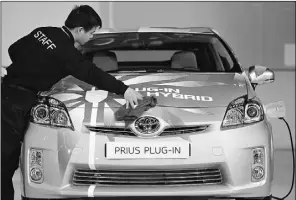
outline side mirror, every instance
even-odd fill
[[[250,66],[248,70],[248,74],[250,81],[254,88],[258,85],[269,83],[273,82],[275,79],[275,75],[273,71],[266,67],[262,66]]]
[[[266,105],[263,106],[267,117],[272,118],[277,118],[284,117],[285,115],[285,106],[284,102],[280,101],[278,102],[270,103]]]

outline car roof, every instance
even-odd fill
[[[212,28],[208,27],[138,27],[140,28],[121,29],[108,28],[104,28],[97,30],[94,34],[116,33],[121,33],[136,32],[143,33],[148,32],[146,33],[152,32],[171,33],[190,33],[203,34],[214,35],[218,35],[218,32]]]

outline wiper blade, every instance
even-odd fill
[[[111,70],[107,70],[108,73],[121,72],[140,72],[157,73],[164,73],[166,71],[181,71],[196,72],[200,72],[200,70],[196,68],[190,67],[186,67],[184,68],[171,68],[155,69],[146,69],[142,70],[144,69],[139,70],[135,69],[134,70],[130,69],[121,69]]]
[[[193,67],[185,67],[181,68],[170,68],[167,70],[180,71],[186,71],[195,72],[199,72],[201,71],[197,68]]]
[[[123,70],[117,69],[115,70],[106,70],[106,72],[111,73],[122,71]]]
[[[129,72],[127,73],[132,72],[138,72],[136,73],[146,72],[146,70],[134,70],[128,69],[130,70],[124,69],[119,69],[115,70],[110,70],[105,72],[111,73],[120,72],[125,73]]]

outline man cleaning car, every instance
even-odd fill
[[[61,27],[43,27],[37,28],[27,35],[17,41],[9,47],[9,53],[12,63],[7,69],[7,75],[3,78],[1,96],[2,107],[1,118],[1,195],[1,199],[6,200],[14,200],[14,192],[12,180],[15,171],[18,167],[21,145],[28,123],[28,114],[37,97],[37,93],[41,91],[47,91],[56,83],[63,78],[69,75],[95,86],[99,89],[122,95],[125,97],[127,109],[129,105],[133,107],[138,104],[138,100],[142,100],[142,95],[107,73],[97,67],[90,61],[85,58],[73,44],[83,45],[91,39],[96,29],[102,27],[102,22],[100,16],[89,6],[83,5],[74,8],[69,15],[65,22],[65,26]]]

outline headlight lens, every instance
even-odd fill
[[[35,118],[36,123],[38,122],[44,124],[50,124],[49,110],[47,105],[41,104],[42,105],[37,105],[33,110],[32,114]]]
[[[37,104],[32,108],[31,112],[31,116],[30,118],[31,122],[39,124],[52,126],[55,127],[60,127],[69,128],[73,130],[74,130],[74,126],[73,125],[70,117],[64,104],[56,99],[50,97],[40,96],[39,95],[37,102]]]
[[[255,106],[249,106],[249,108],[247,108],[247,116],[254,117],[256,117],[258,114],[258,108]]]
[[[263,109],[261,105],[261,108],[259,103],[251,102],[250,103],[246,105],[245,124],[246,123],[250,123],[254,122],[261,121],[261,117],[263,120]]]
[[[262,121],[264,117],[263,107],[262,106],[258,99],[255,99],[247,100],[247,96],[243,96],[238,98],[234,100],[228,105],[221,127],[222,128],[234,126],[244,125],[256,122]]]
[[[51,123],[54,125],[58,125],[67,126],[68,122],[68,120],[67,113],[64,111],[59,110],[55,109],[52,109],[52,112],[51,117],[52,115]]]

